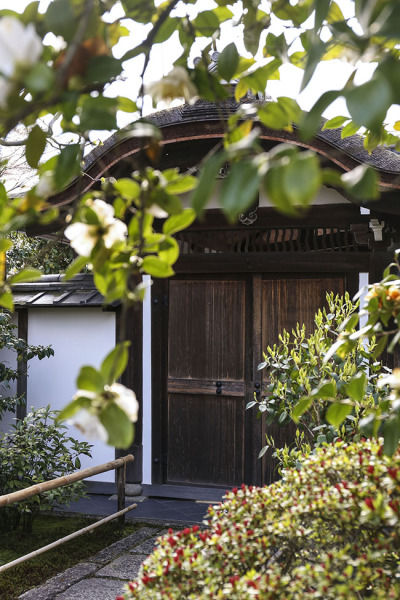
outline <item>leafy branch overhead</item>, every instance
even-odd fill
[[[168,0],[160,4],[152,0],[52,0],[44,10],[38,2],[29,3],[21,14],[12,8],[0,9],[0,146],[12,145],[18,127],[24,126],[29,133],[16,143],[23,149],[26,162],[33,171],[30,189],[14,198],[0,181],[0,306],[13,311],[12,284],[40,277],[40,271],[29,268],[6,276],[4,256],[13,243],[5,237],[12,232],[32,227],[63,232],[78,256],[67,270],[67,279],[85,268],[93,271],[95,283],[107,303],[121,301],[125,311],[145,294],[142,276],[170,277],[180,252],[174,236],[201,216],[214,192],[219,169],[229,163],[229,173],[218,188],[220,206],[231,222],[252,205],[261,190],[284,215],[303,215],[324,184],[335,186],[356,202],[371,201],[379,197],[379,177],[372,167],[363,164],[345,173],[323,167],[314,151],[307,149],[322,124],[323,112],[339,98],[343,98],[349,114],[327,120],[324,129],[341,128],[342,138],[361,132],[366,150],[371,153],[380,143],[399,149],[398,122],[390,131],[385,123],[388,109],[398,100],[400,87],[399,33],[400,9],[397,0],[349,1],[346,15],[334,0],[300,0],[292,3],[275,0],[264,4],[254,0],[233,1],[217,0],[208,7],[192,0]],[[221,119],[224,132],[221,142],[198,166],[199,176],[162,166],[163,132],[145,118],[148,95],[155,106],[172,101],[195,102],[200,99],[218,103],[234,98],[238,104],[229,117]],[[346,62],[350,74],[344,86],[322,93],[308,113],[295,100],[286,96],[260,103],[271,81],[277,81],[288,64],[303,70],[303,89],[313,82],[320,62],[339,59]],[[137,153],[128,176],[121,177],[111,167],[94,176],[84,170],[86,149],[117,130],[119,113],[131,115],[132,125],[119,132],[118,141],[137,143]],[[167,56],[171,44],[177,39],[175,62],[162,79],[149,82],[156,49],[163,48]],[[103,410],[115,411],[115,402],[108,403],[106,386],[118,385],[103,380],[103,391],[96,389],[92,398],[86,396],[88,413],[102,420]],[[278,144],[272,149],[263,145],[260,135],[267,128],[296,136],[296,145]],[[377,65],[369,80],[359,84],[356,73],[362,61],[374,61]],[[124,96],[121,90],[132,64],[141,77],[135,92],[128,84]],[[75,185],[77,201],[69,204],[61,199]],[[218,62],[210,69],[210,52],[216,48],[220,51]],[[235,34],[227,45],[221,42],[229,26]],[[107,439],[116,442],[109,426]],[[132,435],[123,435],[125,446]],[[111,413],[103,421],[114,421]]]

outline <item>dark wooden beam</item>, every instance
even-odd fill
[[[17,367],[18,374],[17,381],[17,393],[18,397],[23,397],[24,401],[18,404],[16,410],[16,416],[18,420],[22,420],[27,414],[27,360],[19,360]],[[18,337],[22,339],[26,342],[28,341],[28,309],[20,309],[17,311],[18,323]]]

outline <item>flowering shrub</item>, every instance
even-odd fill
[[[209,527],[205,530],[193,527],[160,538],[158,547],[143,564],[137,580],[130,583],[120,600],[194,599],[225,598],[241,600],[253,598],[295,600],[311,598],[354,600],[363,598],[386,599],[400,597],[399,567],[400,535],[399,517],[400,501],[400,451],[390,457],[383,455],[379,442],[369,440],[350,445],[343,442],[317,449],[315,454],[305,459],[301,469],[287,469],[282,480],[264,488],[243,486],[228,493],[224,502],[209,509]]]

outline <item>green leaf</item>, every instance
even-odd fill
[[[306,61],[304,69],[304,75],[302,80],[301,87],[300,91],[304,90],[312,78],[316,68],[317,68],[326,49],[326,44],[321,41],[318,37],[312,39],[311,43],[306,55]]]
[[[234,16],[232,11],[225,6],[218,6],[217,8],[213,9],[213,11],[217,16],[219,20],[220,23],[232,18]],[[230,1],[226,3],[229,5]]]
[[[200,215],[203,211],[215,187],[217,177],[222,167],[227,160],[226,152],[221,152],[217,154],[210,156],[202,167],[198,181],[197,187],[191,197],[191,204],[197,215]]]
[[[260,179],[257,166],[254,163],[247,160],[242,161],[231,164],[231,169],[226,178],[223,180],[219,195],[219,201],[223,211],[232,223],[242,211],[243,212],[256,200],[259,189],[259,185]]]
[[[297,423],[302,415],[309,409],[312,404],[313,400],[311,397],[305,397],[300,399],[294,407],[291,413],[291,416],[294,422]]]
[[[341,132],[341,138],[344,139],[353,135],[355,135],[360,128],[357,124],[351,121],[346,125],[344,126]]]
[[[266,88],[267,82],[274,79],[279,79],[279,68],[283,62],[279,59],[274,58],[274,59],[264,66],[260,67],[247,75],[244,75],[239,81],[235,89],[235,99],[238,101],[245,96],[248,90],[255,94],[258,92],[264,93]]]
[[[167,183],[165,187],[166,191],[170,194],[180,194],[185,193],[192,190],[196,186],[197,182],[196,177],[189,175],[185,175],[175,179]]]
[[[68,267],[65,273],[64,280],[69,280],[77,274],[81,272],[81,271],[86,265],[88,261],[87,257],[82,256],[78,256]]]
[[[264,56],[273,56],[279,58],[283,61],[287,59],[288,49],[285,36],[282,32],[279,36],[274,35],[273,33],[269,32],[266,37],[264,52]]]
[[[196,30],[201,36],[208,37],[213,35],[213,34],[219,27],[220,22],[216,14],[211,10],[207,10],[198,14],[198,15],[192,22],[192,24]]]
[[[295,151],[289,156],[285,156],[269,169],[264,180],[267,193],[271,201],[275,204],[278,209],[286,214],[292,215],[296,214],[299,207],[307,207],[312,201],[320,188],[322,181],[322,176],[318,159],[314,154],[308,151],[299,153]]]
[[[322,94],[310,111],[303,113],[303,118],[300,124],[300,133],[303,139],[308,140],[312,138],[320,127],[322,113],[326,110],[326,108],[340,96],[342,95],[342,91],[329,91]]]
[[[54,179],[57,189],[61,189],[67,185],[72,179],[80,174],[81,168],[80,164],[81,154],[81,149],[79,144],[72,144],[62,149],[58,157],[56,167],[54,174]]]
[[[121,96],[118,96],[117,101],[118,99],[118,104],[117,106],[118,110],[129,113],[133,113],[137,111],[138,111],[138,109],[137,105],[134,101],[129,98]]]
[[[110,385],[120,377],[124,371],[127,365],[129,356],[128,347],[129,349],[130,342],[126,341],[116,345],[116,346],[104,359],[100,368],[100,372],[106,384]]]
[[[105,56],[95,56],[89,61],[85,77],[86,81],[90,83],[106,83],[116,78],[121,73],[122,67],[121,61],[111,56],[103,55]]]
[[[0,252],[4,252],[11,248],[13,246],[13,242],[9,239],[4,238],[0,238]]]
[[[124,198],[128,200],[134,200],[139,196],[140,192],[140,188],[139,184],[135,181],[131,179],[127,178],[121,178],[116,181],[113,185],[119,194]]]
[[[4,205],[7,202],[8,198],[5,186],[4,185],[1,181],[0,183],[0,204]]]
[[[353,400],[359,403],[363,400],[366,391],[367,385],[367,377],[365,372],[360,372],[353,376],[351,380],[345,385],[346,392],[350,397]]]
[[[46,133],[36,124],[30,132],[27,140],[25,153],[27,161],[30,167],[35,169],[37,166],[46,146]]]
[[[187,228],[192,224],[196,217],[196,212],[192,209],[185,209],[179,214],[170,216],[163,224],[163,233],[167,235],[172,235],[178,232]]]
[[[0,306],[4,307],[12,312],[14,309],[13,294],[9,291],[7,291],[0,294]]]
[[[329,23],[333,23],[338,22],[345,21],[345,18],[340,8],[336,2],[332,1],[329,11],[328,15],[328,19],[327,19]]]
[[[76,23],[73,8],[73,3],[69,0],[53,0],[49,5],[44,18],[46,28],[56,35],[61,36],[68,42],[73,38],[76,28]]]
[[[314,390],[312,392],[312,396],[319,398],[326,399],[330,399],[335,398],[337,394],[336,383],[333,379],[332,381],[324,382]]]
[[[314,30],[317,31],[319,30],[327,16],[329,11],[331,0],[315,0],[315,13]]]
[[[364,126],[370,129],[374,132],[379,133],[387,111],[393,100],[391,87],[384,77],[377,75],[367,82],[346,92],[345,96],[348,109],[354,122],[360,126]]]
[[[390,418],[385,421],[382,428],[382,432],[384,439],[384,453],[389,456],[392,456],[396,450],[397,450],[400,438],[400,424],[398,419],[394,418]]]
[[[33,66],[25,78],[25,83],[27,87],[31,92],[38,93],[42,93],[47,91],[51,89],[54,84],[55,80],[55,73],[53,69],[46,65],[42,63],[38,63]]]
[[[114,403],[111,403],[102,410],[99,417],[101,422],[107,431],[108,435],[108,444],[117,448],[127,449],[131,445],[134,437],[134,427],[132,422],[130,421],[125,412]]]
[[[58,413],[56,421],[60,422],[70,418],[77,412],[81,409],[88,409],[91,405],[91,399],[80,397],[75,399],[66,406]]]
[[[160,259],[170,265],[173,265],[179,257],[179,246],[176,240],[171,237],[169,237],[160,243],[159,250],[158,254]]]
[[[143,24],[147,24],[152,22],[152,18],[157,14],[157,10],[153,2],[149,2],[149,0],[121,0],[121,3],[128,17],[130,17],[136,21]]]
[[[77,379],[77,388],[80,390],[85,390],[100,393],[103,391],[104,385],[105,383],[101,374],[94,367],[90,366],[83,366],[80,370]]]
[[[268,445],[267,445],[263,447],[260,451],[258,455],[258,457],[259,459],[263,457],[266,453],[268,451],[269,447]]]
[[[225,81],[230,82],[236,71],[239,64],[239,55],[237,51],[236,45],[232,42],[226,46],[218,58],[218,71],[220,75]]]
[[[373,200],[379,198],[378,180],[378,176],[375,170],[371,167],[369,165],[363,164],[348,172],[341,176],[342,184],[348,193],[358,200]]]
[[[332,403],[328,408],[326,412],[326,419],[329,423],[335,427],[339,427],[343,422],[348,415],[352,412],[352,407],[350,404],[338,403]]]
[[[95,130],[111,130],[117,128],[116,115],[117,105],[118,101],[114,98],[110,98],[102,96],[94,97],[88,96],[83,100],[80,118],[80,124],[82,129],[86,131]]]
[[[9,278],[7,282],[11,285],[18,283],[37,281],[42,276],[42,272],[37,269],[27,269],[22,270]]]
[[[335,129],[340,127],[347,121],[349,121],[349,117],[345,116],[337,116],[325,122],[322,128],[323,130],[330,129]]]
[[[169,39],[173,33],[177,30],[180,20],[181,19],[168,17],[161,26],[158,30],[154,39],[153,43],[162,43]]]
[[[144,257],[142,264],[142,270],[146,273],[154,277],[161,278],[165,278],[174,275],[174,271],[169,264],[157,257],[152,255]]]

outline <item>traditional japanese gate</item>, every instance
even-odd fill
[[[206,233],[206,224],[182,235],[179,241],[183,252],[176,277],[168,281],[155,283],[153,298],[153,457],[154,463],[153,480],[161,485],[175,486],[176,494],[187,494],[189,487],[227,487],[243,483],[261,483],[273,480],[274,472],[271,458],[258,462],[257,455],[263,443],[263,427],[253,411],[246,411],[245,406],[262,387],[261,372],[256,370],[264,349],[278,340],[279,333],[285,328],[289,330],[299,322],[311,329],[316,310],[325,304],[326,292],[343,293],[346,289],[353,292],[358,284],[358,272],[368,269],[368,253],[352,230],[351,220],[364,221],[351,207],[340,208],[343,214],[348,210],[348,223],[333,229],[323,225],[329,211],[324,207],[314,212],[312,225],[268,228],[262,226],[269,213],[261,210],[261,222],[249,229],[242,226],[218,228],[218,221],[214,220],[213,231]],[[284,442],[289,433],[276,425],[268,429],[278,442]]]

